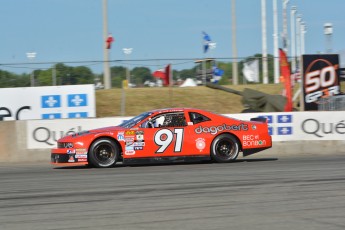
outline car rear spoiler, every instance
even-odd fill
[[[267,118],[265,117],[254,117],[256,118],[251,118],[250,121],[253,121],[265,123],[267,122]]]

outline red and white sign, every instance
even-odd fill
[[[328,97],[340,94],[339,71],[339,58],[337,54],[326,54],[324,55],[302,55],[303,69],[303,76],[302,78],[303,92],[304,110],[308,111],[311,110],[318,110],[318,103],[319,99]]]

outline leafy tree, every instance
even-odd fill
[[[9,87],[14,84],[15,78],[15,76],[9,72],[1,70],[0,71],[0,86],[3,87]]]
[[[55,65],[55,70],[57,85],[65,85],[88,84],[92,84],[94,83],[94,79],[95,77],[92,71],[87,67],[83,66],[73,67],[67,66],[61,63],[59,63]],[[34,72],[37,83],[41,86],[51,86],[53,83],[53,75],[54,67],[46,70],[35,70]]]
[[[126,79],[126,68],[121,66],[113,66],[115,67],[111,67],[111,77],[112,87],[121,88],[122,86],[122,81]]]
[[[20,75],[16,75],[15,84],[12,86],[17,87],[29,87],[31,83],[30,82],[30,74],[22,74]],[[1,88],[1,83],[0,86]]]
[[[94,84],[94,75],[91,70],[87,67],[83,66],[79,66],[77,67],[72,67],[71,72],[72,70],[71,77],[71,84]]]
[[[138,86],[143,85],[144,82],[148,80],[150,81],[154,80],[152,75],[150,69],[146,67],[135,67],[131,72],[131,83],[133,83],[137,85]]]
[[[0,71],[0,88],[19,87],[26,87],[30,86],[30,75],[28,74],[24,74],[18,75],[7,71],[1,70]]]
[[[37,85],[44,86],[51,86],[52,84],[52,73],[51,69],[47,69],[49,70],[38,70],[34,71],[35,80],[37,84]]]
[[[183,80],[187,79],[188,78],[195,78],[196,72],[196,67],[194,67],[190,69],[186,69],[179,71],[178,72],[179,77]]]
[[[217,64],[218,68],[224,70],[224,73],[220,81],[219,82],[220,85],[227,85],[231,83],[232,75],[232,63],[218,62]]]
[[[48,86],[52,85],[53,68],[55,68],[57,85],[91,84],[95,83],[96,79],[103,80],[103,74],[94,74],[90,68],[83,66],[72,67],[58,62],[54,67],[44,70],[37,70],[33,71],[35,78],[35,85],[44,86]],[[30,79],[31,73],[18,75],[7,71],[0,70],[0,87],[30,87]],[[152,81],[154,78],[149,68],[145,67],[136,67],[130,71],[131,78],[131,82],[139,86],[142,86],[144,82],[148,80]],[[111,69],[111,77],[112,87],[122,87],[122,81],[126,79],[126,68],[122,66],[113,66]],[[221,61],[217,63],[218,68],[224,70],[223,76],[219,83],[220,84],[232,84],[232,62],[225,62]],[[254,58],[260,59],[259,60],[260,82],[262,82],[262,54],[255,54],[255,55],[238,62],[238,66],[239,84],[245,83],[242,71],[244,63]],[[173,77],[176,81],[178,77],[183,80],[187,78],[195,78],[197,71],[198,65],[195,65],[193,68],[180,70],[173,70]],[[274,58],[272,55],[268,55],[268,67],[269,83],[273,83],[274,79]],[[208,66],[209,69],[212,66]]]

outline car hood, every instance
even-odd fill
[[[111,127],[106,127],[97,129],[87,130],[75,133],[64,137],[58,140],[59,142],[70,141],[74,140],[79,137],[83,137],[89,135],[94,135],[100,133],[107,133],[111,132],[111,133],[119,131],[124,131],[125,129],[125,128],[118,126],[109,126]]]

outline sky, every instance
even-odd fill
[[[231,5],[232,0],[108,0],[108,30],[113,36],[115,40],[110,51],[110,60],[131,60],[131,66],[145,66],[155,69],[172,62],[174,69],[192,68],[194,64],[192,60],[166,60],[144,61],[148,59],[196,59],[205,57],[232,58]],[[66,62],[70,66],[81,65],[89,66],[96,73],[103,73],[103,49],[104,45],[103,32],[103,0],[0,0],[0,27],[1,31],[0,48],[0,69],[18,73],[29,73],[33,69],[48,68],[56,62]],[[288,7],[288,27],[290,32],[290,6],[296,6],[307,26],[307,32],[305,36],[305,45],[306,53],[326,52],[326,40],[323,31],[324,23],[333,23],[332,50],[336,52],[345,49],[345,0],[290,0]],[[261,0],[236,0],[237,47],[238,57],[246,57],[262,52]],[[268,53],[273,55],[273,11],[272,0],[266,0]],[[217,47],[204,55],[202,48],[202,31],[207,32]],[[282,33],[282,0],[278,0],[279,28],[279,33]],[[36,52],[36,58],[30,61],[25,54],[29,52]],[[122,48],[133,48],[133,52],[126,57]],[[124,65],[129,62],[112,62],[110,66],[119,65]],[[280,48],[282,43],[279,38]]]

